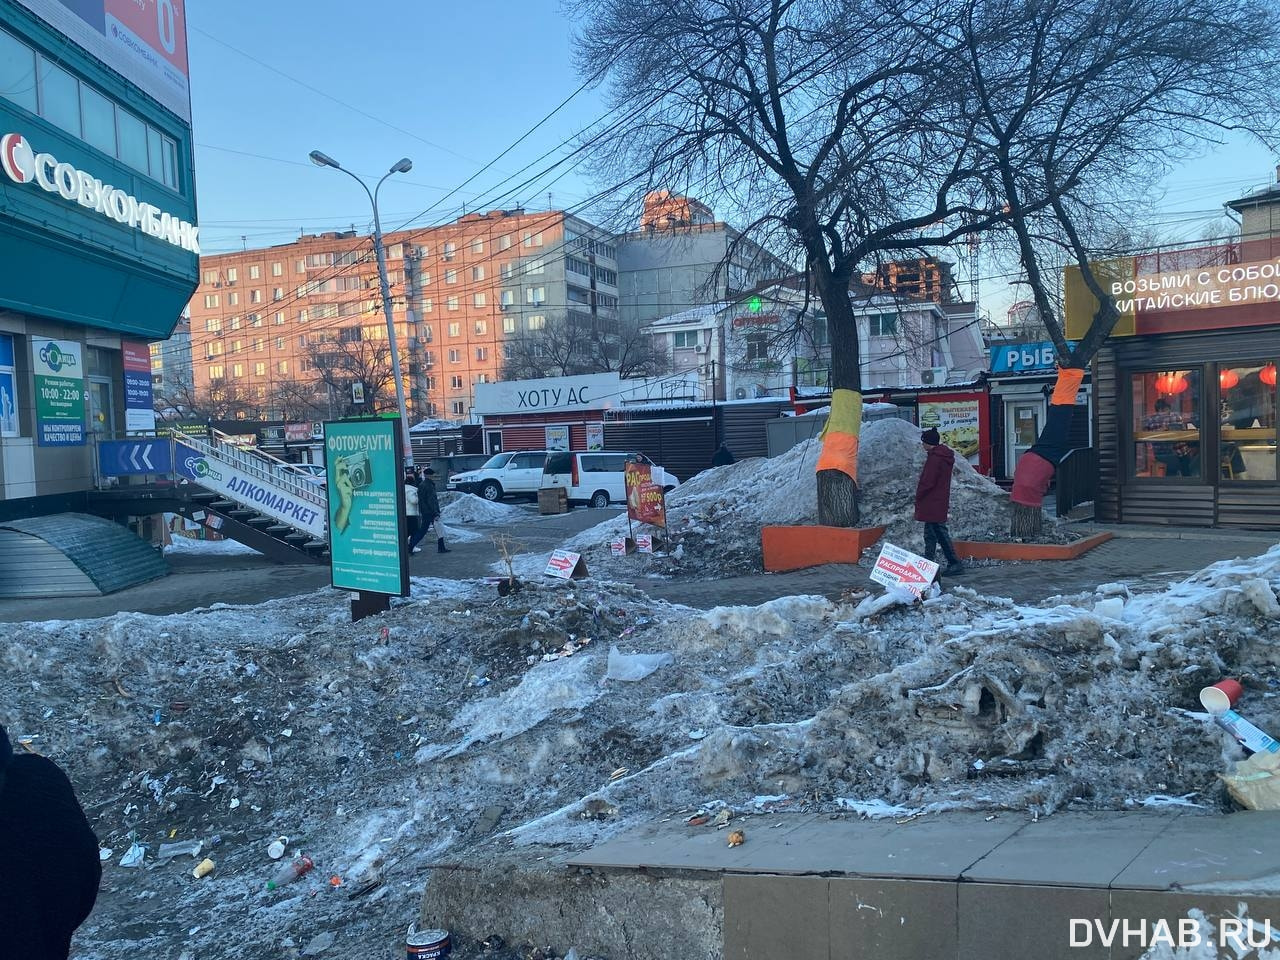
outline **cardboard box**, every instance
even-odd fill
[[[567,512],[567,490],[562,487],[540,489],[538,493],[538,502],[539,514],[558,514]]]

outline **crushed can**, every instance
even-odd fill
[[[450,932],[440,929],[418,929],[416,922],[409,927],[406,939],[406,960],[435,960],[448,956],[451,952]]]

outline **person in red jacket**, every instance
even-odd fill
[[[73,931],[86,919],[95,904],[101,875],[99,846],[65,773],[52,760],[32,754],[13,755],[4,727],[0,725],[0,957],[27,960],[67,960]]]
[[[915,519],[924,523],[925,557],[933,562],[939,545],[948,564],[942,572],[946,575],[964,574],[965,569],[955,551],[947,526],[952,475],[955,459],[953,450],[941,442],[938,431],[932,428],[921,432],[921,442],[926,451],[926,460],[918,482],[915,498]]]

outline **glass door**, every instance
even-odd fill
[[[1045,413],[1045,401],[1041,398],[1028,398],[1024,399],[1006,401],[1005,406],[1006,423],[1005,430],[1008,441],[1006,448],[1007,461],[1006,466],[1007,475],[1012,478],[1018,458],[1036,442],[1043,424]]]
[[[97,434],[110,434],[114,428],[114,417],[111,381],[104,378],[90,377],[89,382],[88,395],[89,417],[89,432]]]

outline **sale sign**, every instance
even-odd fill
[[[886,542],[874,566],[870,579],[885,586],[906,588],[918,597],[932,583],[939,568],[937,563]]]
[[[628,517],[634,521],[646,523],[666,528],[665,506],[665,496],[662,486],[652,481],[650,464],[629,461],[625,467],[625,485],[627,497]]]
[[[586,565],[579,554],[557,548],[552,554],[543,574],[564,580],[584,578],[588,575]]]

